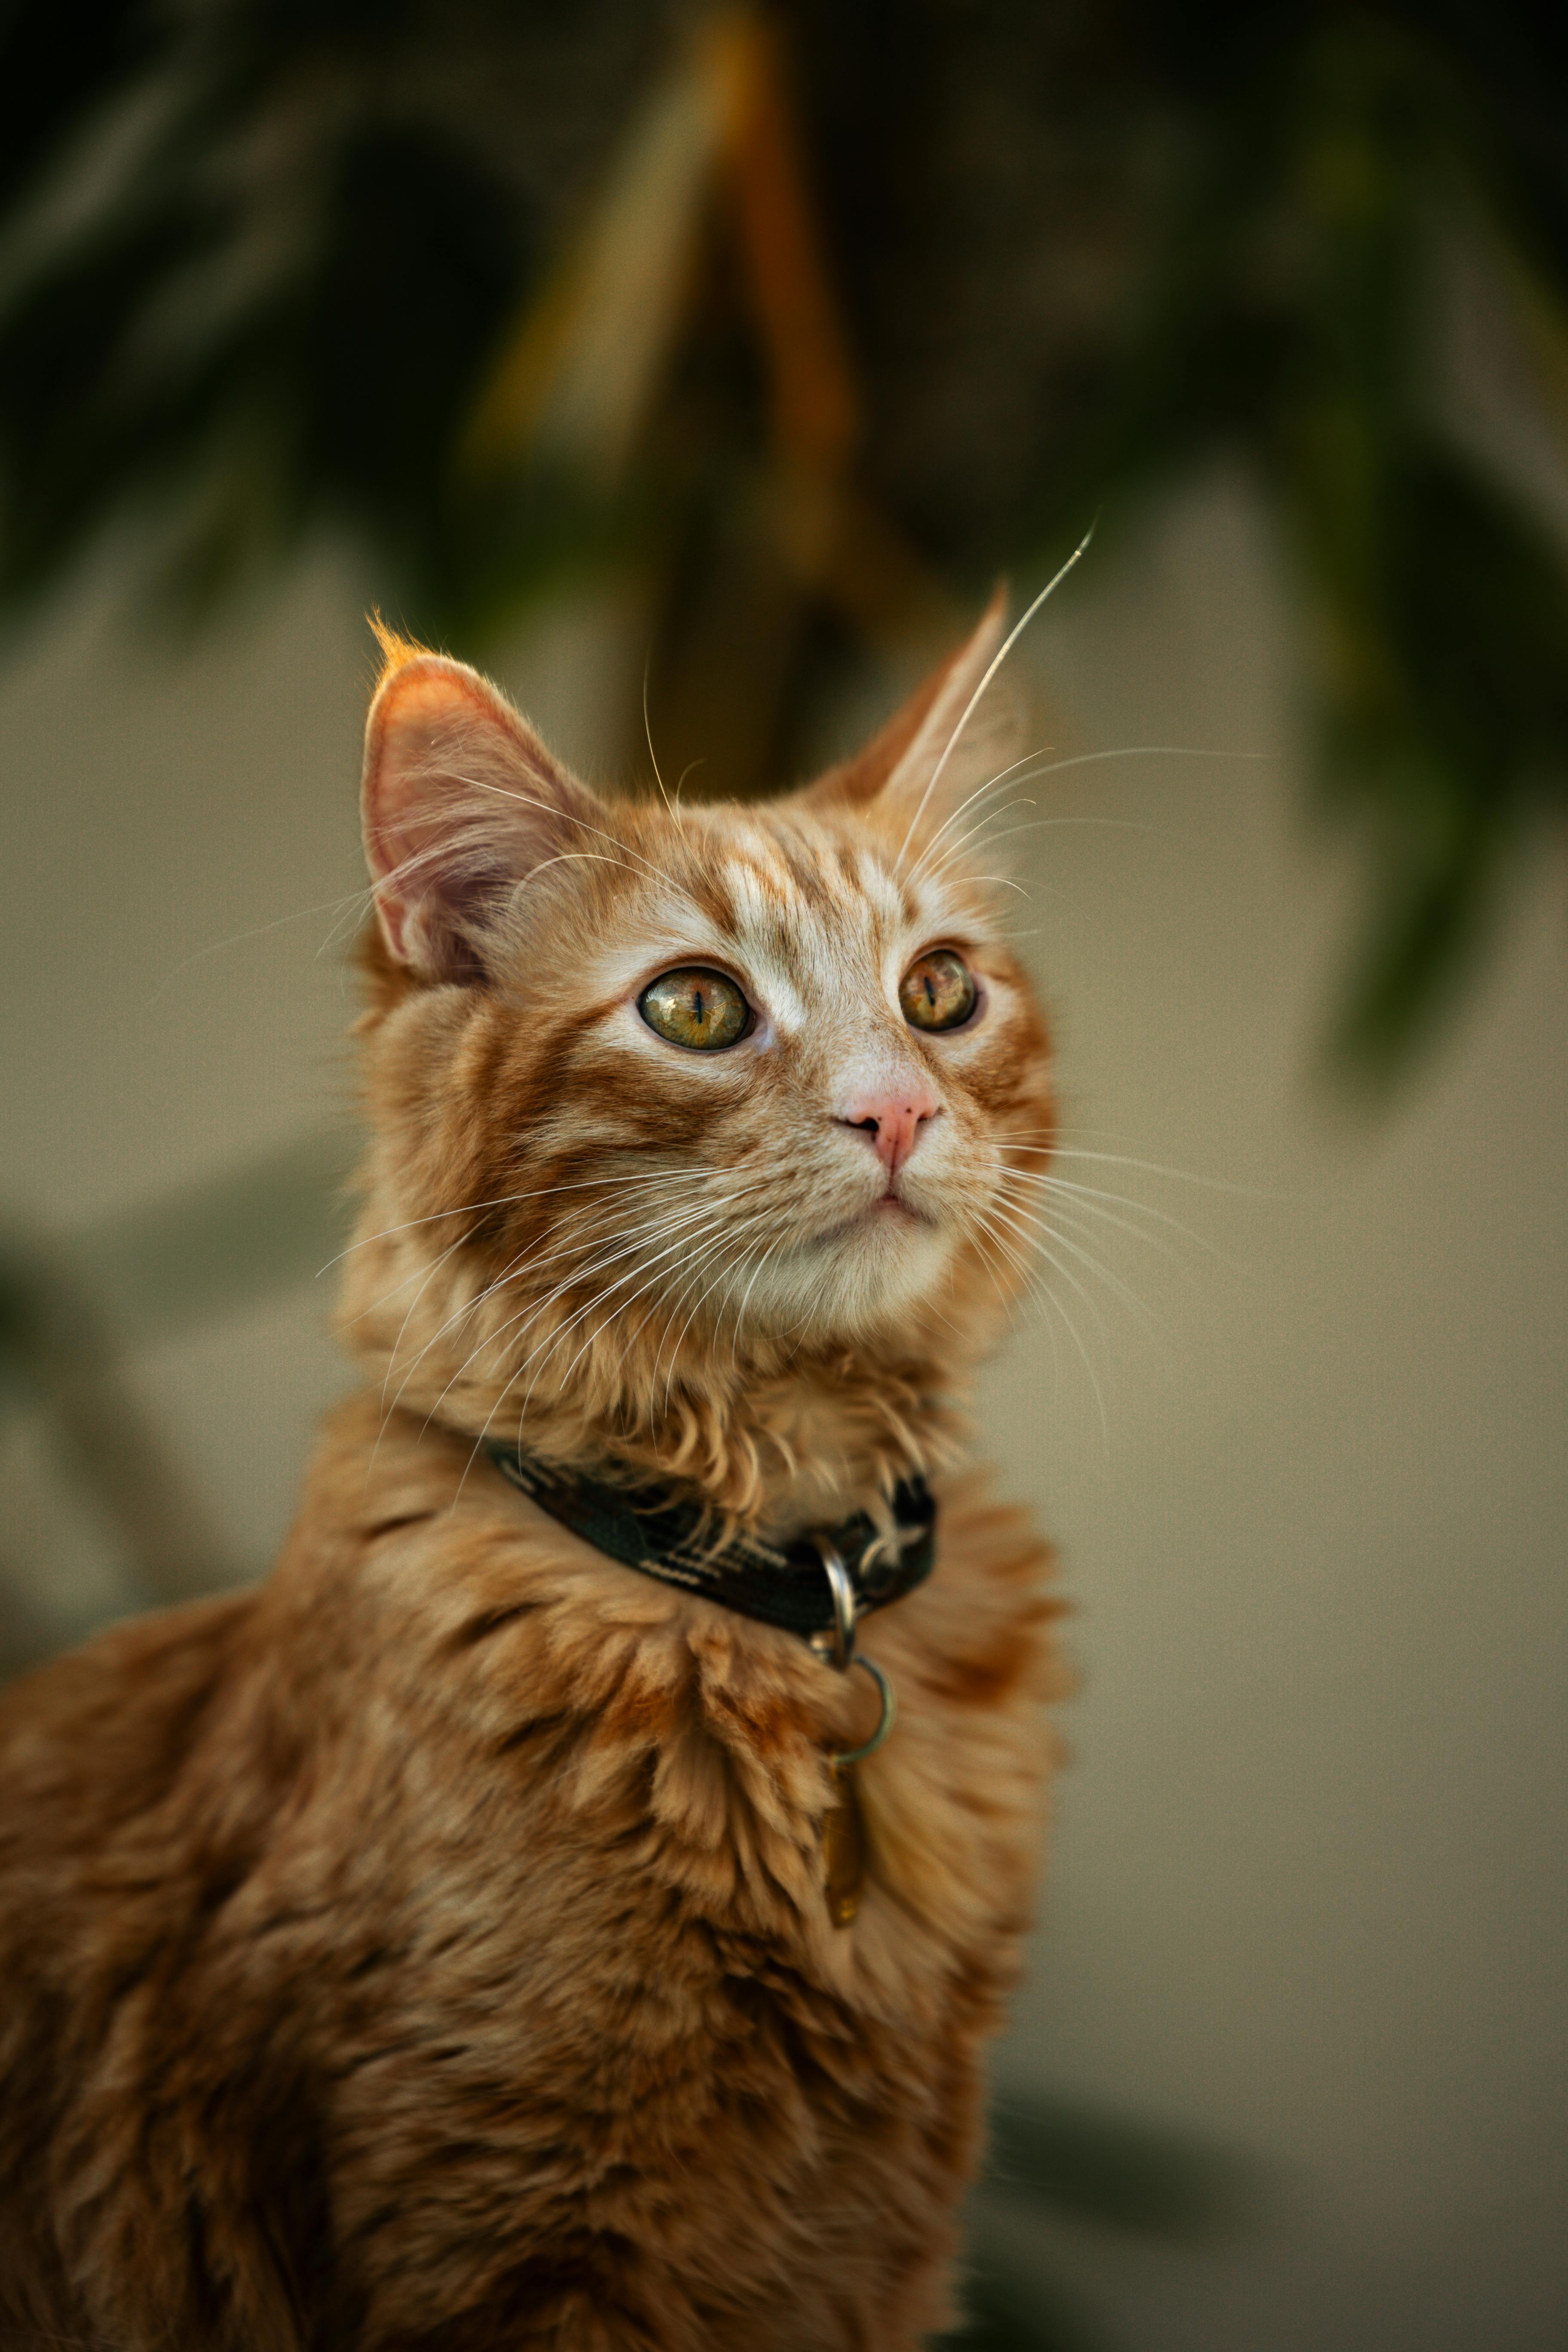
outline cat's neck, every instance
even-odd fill
[[[538,1397],[503,1435],[536,1456],[580,1467],[606,1464],[632,1477],[680,1488],[775,1537],[842,1519],[910,1475],[928,1475],[952,1462],[963,1450],[965,1424],[952,1394],[951,1374],[921,1355],[867,1347],[784,1361],[765,1349],[740,1354],[732,1368],[726,1358],[721,1376],[678,1379],[653,1397],[628,1386],[605,1413],[593,1414],[571,1393],[552,1395],[540,1411]]]
[[[387,1408],[414,1412],[479,1444],[512,1444],[544,1465],[666,1485],[774,1536],[843,1518],[887,1492],[900,1477],[940,1470],[963,1452],[966,1430],[961,1402],[970,1368],[991,1335],[945,1323],[828,1344],[752,1335],[739,1345],[728,1327],[711,1334],[626,1315],[535,1342],[531,1362],[480,1286],[455,1299],[452,1273],[426,1263],[418,1235],[387,1234],[350,1256],[341,1328],[353,1353],[382,1387]]]

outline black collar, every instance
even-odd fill
[[[712,1513],[656,1487],[616,1485],[532,1462],[514,1448],[493,1443],[487,1449],[495,1465],[513,1486],[590,1545],[635,1570],[757,1620],[811,1639],[831,1634],[843,1612],[837,1612],[826,1555],[841,1565],[854,1600],[848,1622],[906,1595],[929,1576],[934,1562],[935,1500],[921,1476],[899,1482],[890,1499],[896,1536],[884,1538],[867,1512],[774,1547],[753,1535],[737,1535],[718,1548],[705,1540]]]

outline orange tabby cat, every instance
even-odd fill
[[[998,613],[858,760],[763,807],[604,803],[565,773],[508,704],[470,669],[391,639],[368,725],[363,806],[376,915],[363,1032],[372,1139],[342,1326],[370,1384],[330,1419],[282,1559],[263,1587],[124,1625],[16,1686],[0,1706],[0,2341],[121,2352],[896,2352],[950,2322],[954,2210],[977,2156],[980,2055],[1014,1973],[1035,1881],[1053,1664],[1041,1544],[961,1474],[954,1397],[997,1327],[1016,1268],[1015,1211],[1053,1123],[1045,1027],[970,858],[974,794],[1003,764],[988,698],[959,726],[1000,639]]]

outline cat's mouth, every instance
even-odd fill
[[[816,1236],[816,1245],[821,1247],[847,1241],[868,1230],[895,1230],[905,1225],[930,1230],[935,1229],[938,1221],[889,1185],[886,1192],[849,1216],[840,1220]]]

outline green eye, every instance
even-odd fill
[[[900,989],[900,1003],[907,1022],[920,1029],[933,1032],[953,1029],[968,1018],[976,1002],[976,982],[965,964],[954,951],[940,948],[918,959],[904,977]]]
[[[751,1026],[751,1007],[736,984],[720,971],[701,968],[683,968],[661,975],[648,985],[638,999],[638,1010],[647,1024],[668,1042],[700,1051],[717,1051],[736,1043]]]

